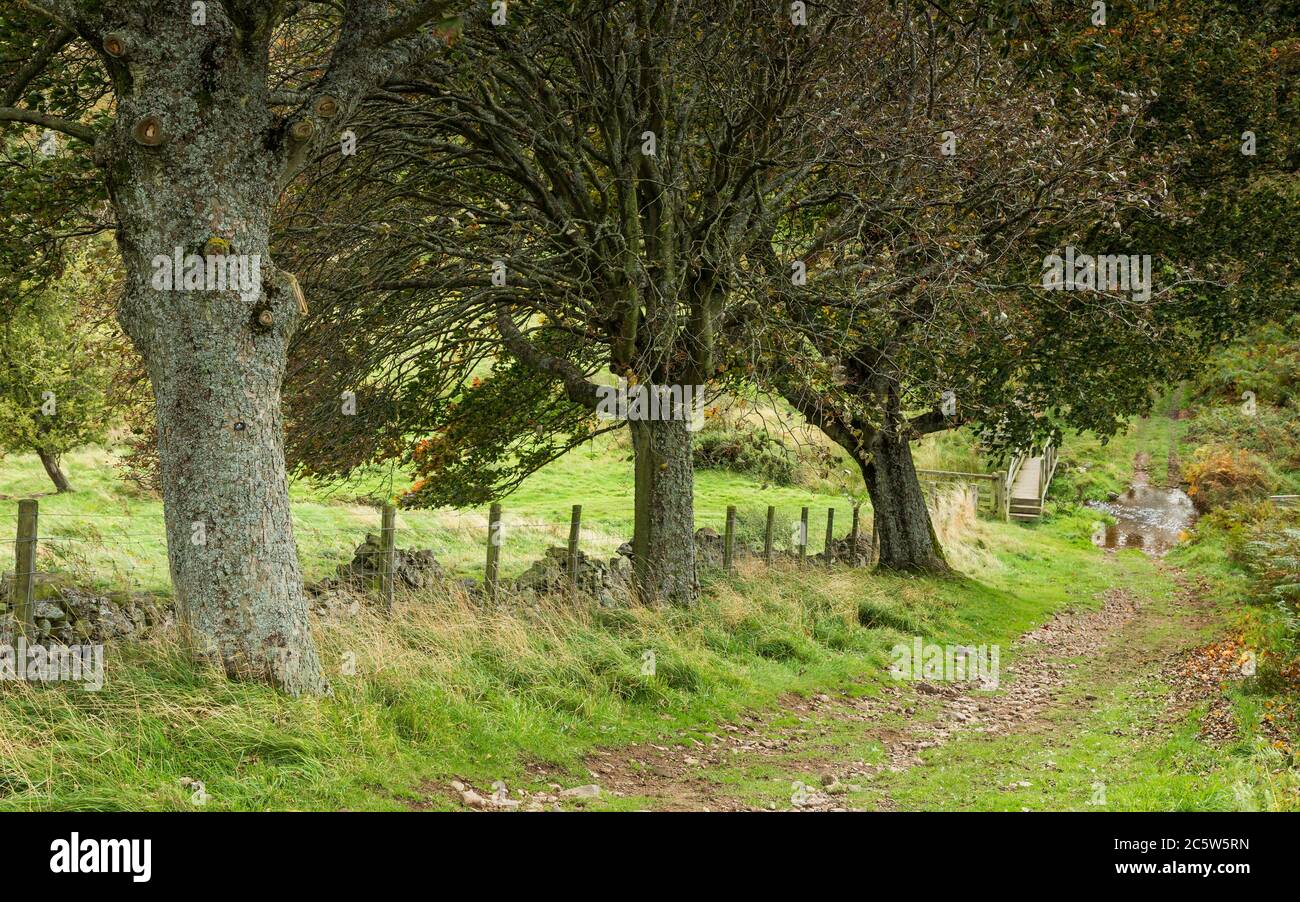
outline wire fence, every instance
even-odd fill
[[[578,552],[594,557],[617,555],[628,537],[617,527],[583,522],[581,505],[574,505],[568,523],[504,510],[494,504],[486,516],[468,511],[452,522],[416,521],[391,507],[370,509],[371,518],[324,524],[294,513],[293,529],[300,565],[309,584],[335,576],[360,554],[372,554],[379,545],[380,590],[391,604],[396,548],[428,548],[450,577],[478,578],[489,593],[545,556],[548,548],[563,547],[574,563]],[[77,585],[88,589],[171,594],[166,532],[160,510],[136,513],[41,511],[38,500],[18,502],[17,517],[0,519],[12,538],[0,539],[0,560],[7,584],[0,601],[18,609],[44,573],[65,574]],[[729,570],[744,556],[760,556],[769,563],[777,556],[834,561],[848,565],[864,563],[853,550],[871,537],[860,507],[846,499],[818,510],[804,506],[801,511],[729,507],[722,522],[704,524],[697,536],[701,545],[700,566]]]
[[[300,566],[309,585],[336,576],[356,577],[358,562],[391,610],[399,550],[429,550],[445,577],[475,582],[489,598],[539,561],[564,560],[573,590],[579,585],[578,560],[608,558],[612,564],[628,554],[626,524],[587,523],[581,505],[573,505],[567,522],[534,514],[511,513],[494,503],[484,516],[478,512],[416,515],[387,506],[353,510],[346,522],[320,523],[316,517],[293,513],[293,530]],[[146,513],[89,513],[55,510],[42,513],[37,499],[17,503],[16,517],[8,521],[11,538],[0,539],[0,553],[5,581],[0,602],[20,618],[30,615],[37,583],[54,573],[83,590],[171,595],[166,533],[160,505]],[[869,566],[877,551],[868,508],[846,497],[824,507],[726,507],[725,517],[705,524],[696,532],[697,565],[702,572],[731,572],[743,558],[770,566],[780,559],[823,566]],[[931,489],[932,511],[947,517],[954,503],[974,513],[982,504],[972,485],[942,497]]]

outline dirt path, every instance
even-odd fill
[[[1142,487],[1150,484],[1150,477],[1151,455],[1145,451],[1138,451],[1133,462],[1133,472],[1130,481],[1130,487]]]
[[[1062,705],[1094,702],[1112,681],[1161,673],[1174,688],[1162,723],[1166,727],[1191,706],[1217,690],[1217,685],[1234,666],[1230,655],[1218,654],[1224,667],[1203,667],[1206,656],[1190,639],[1212,620],[1205,598],[1196,586],[1183,585],[1173,603],[1159,606],[1120,590],[1107,591],[1099,610],[1062,612],[1015,642],[1012,664],[1003,667],[997,691],[982,691],[977,683],[900,682],[886,685],[877,696],[823,695],[786,698],[778,709],[745,717],[699,739],[691,736],[665,736],[662,741],[595,753],[586,764],[605,793],[646,799],[646,807],[657,810],[759,810],[763,807],[734,793],[718,772],[735,770],[809,772],[821,774],[820,784],[791,783],[791,807],[802,810],[849,810],[848,797],[885,771],[897,773],[922,764],[925,751],[990,734],[997,736],[1045,727],[1045,716]],[[884,754],[880,762],[846,761],[827,751],[825,739],[849,728],[860,742],[878,743]],[[1167,638],[1144,647],[1135,643],[1161,620],[1176,621]],[[1100,667],[1085,668],[1079,660],[1101,661]],[[871,807],[892,808],[887,798]]]
[[[1158,600],[1113,587],[1102,595],[1097,610],[1064,610],[1015,641],[1003,658],[996,690],[974,682],[887,680],[830,695],[786,696],[772,709],[749,713],[712,731],[663,734],[654,742],[594,752],[585,762],[592,783],[574,788],[572,776],[537,767],[530,769],[531,782],[549,789],[511,792],[454,783],[451,788],[467,807],[491,810],[558,810],[595,805],[658,810],[727,811],[791,809],[807,811],[888,810],[899,807],[888,794],[891,778],[931,764],[925,758],[946,746],[945,762],[980,759],[979,743],[1021,736],[1032,738],[1088,729],[1090,712],[1115,704],[1118,687],[1134,688],[1139,696],[1159,698],[1158,712],[1136,727],[1136,738],[1152,742],[1171,735],[1190,708],[1209,701],[1200,738],[1216,745],[1234,739],[1233,718],[1220,688],[1225,681],[1243,677],[1241,648],[1232,638],[1206,643],[1220,624],[1206,586],[1156,561],[1177,589]],[[1001,789],[1014,792],[1030,783],[1020,782]]]
[[[1151,743],[1171,736],[1192,706],[1208,703],[1199,738],[1218,745],[1234,738],[1234,719],[1220,687],[1227,681],[1244,677],[1241,645],[1229,638],[1205,644],[1220,622],[1206,587],[1156,559],[1152,563],[1169,578],[1154,596],[1114,587],[1102,593],[1094,610],[1065,609],[1016,640],[1002,659],[996,687],[970,681],[872,680],[833,695],[787,696],[770,710],[752,712],[710,731],[686,730],[630,747],[595,751],[585,762],[592,782],[585,796],[562,790],[549,771],[536,768],[529,776],[551,789],[505,803],[505,808],[558,808],[595,803],[661,810],[887,810],[900,806],[889,796],[913,769],[931,766],[927,758],[943,749],[940,769],[967,761],[990,772],[979,743],[1018,737],[1057,738],[1057,734],[1102,729],[1093,715],[1124,707],[1126,698],[1156,699],[1155,711],[1126,731],[1111,728],[1104,731]],[[1134,458],[1133,487],[1150,486],[1151,456],[1143,451]],[[921,780],[921,806],[942,805],[928,800],[939,780]],[[475,807],[496,807],[472,788],[467,789]],[[997,789],[1011,792],[1032,785],[1017,776],[1015,784]],[[916,780],[911,783],[909,806],[918,805]],[[1092,772],[1112,764],[1100,759]],[[1032,740],[1016,748],[1037,748]]]

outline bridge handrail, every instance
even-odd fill
[[[1024,463],[1028,459],[1028,455],[1022,452],[1013,456],[1009,462],[1003,489],[1002,496],[1007,507],[1007,515],[1002,518],[1006,519],[1009,515],[1009,506],[1012,493],[1017,476]]]
[[[1056,467],[1057,457],[1057,449],[1050,437],[1044,445],[1042,455],[1042,465],[1039,470],[1038,491],[1038,497],[1040,505],[1043,503]]]

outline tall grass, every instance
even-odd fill
[[[525,605],[510,599],[491,607],[453,588],[404,596],[391,622],[368,607],[356,618],[317,624],[317,640],[334,689],[331,698],[293,700],[261,686],[227,681],[220,673],[190,663],[173,632],[108,648],[104,689],[91,693],[73,685],[0,684],[0,809],[192,809],[193,780],[203,781],[210,809],[442,806],[448,801],[417,788],[428,778],[455,774],[485,784],[504,776],[513,779],[530,760],[572,765],[589,746],[645,738],[669,720],[696,721],[728,716],[746,705],[766,703],[788,689],[836,682],[880,666],[895,629],[862,626],[858,610],[865,596],[895,624],[925,624],[940,612],[922,595],[885,580],[867,587],[860,571],[830,574],[780,567],[759,573],[746,561],[736,578],[715,582],[697,609],[603,608],[587,600],[546,600]],[[654,673],[642,673],[647,650],[654,653]]]

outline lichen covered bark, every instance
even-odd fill
[[[155,397],[170,569],[184,630],[196,653],[233,677],[267,681],[295,694],[327,691],[310,632],[287,495],[280,403],[287,345],[301,314],[289,276],[274,269],[268,249],[269,223],[288,143],[265,98],[266,37],[241,31],[216,14],[203,27],[161,16],[149,23],[147,37],[123,28],[125,56],[108,60],[119,102],[116,123],[96,147],[119,223],[117,237],[128,276],[118,319],[145,361]],[[159,285],[157,257],[225,255],[255,284],[217,289],[207,282],[199,289],[179,284]]]
[[[635,480],[635,522],[633,542],[634,575],[638,591],[645,602],[690,606],[698,600],[693,505],[692,435],[686,421],[668,420],[629,421],[634,452]]]

